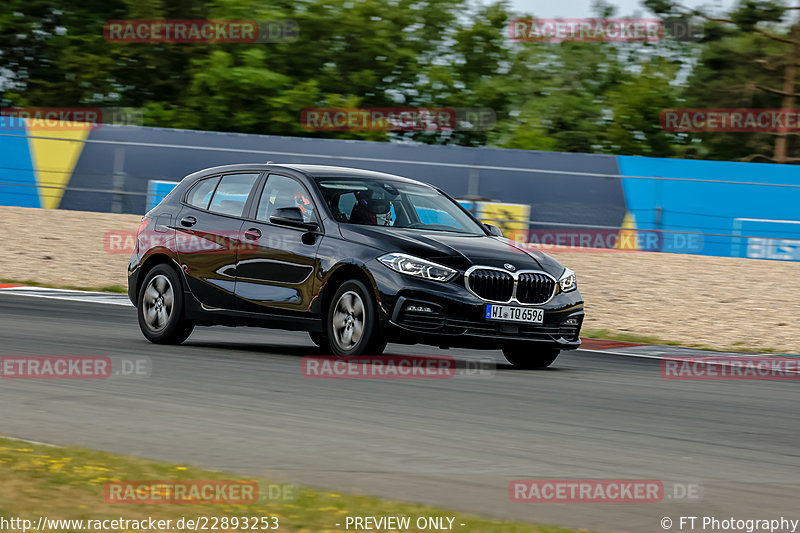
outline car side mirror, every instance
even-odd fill
[[[503,234],[500,228],[491,224],[484,224],[487,229],[491,235],[496,236],[503,237]]]
[[[283,208],[277,208],[269,218],[269,221],[274,224],[282,225],[310,230],[318,229],[318,224],[315,222],[305,222],[301,211],[299,207],[285,207]]]

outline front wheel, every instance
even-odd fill
[[[343,283],[338,289],[333,297],[325,319],[326,333],[324,338],[327,342],[327,347],[332,354],[344,356],[355,355],[378,355],[383,352],[386,345],[385,339],[381,336],[377,318],[376,305],[371,293],[364,284],[355,280]]]
[[[520,343],[521,344],[508,345],[503,347],[503,353],[506,358],[515,368],[529,370],[543,369],[548,367],[555,361],[561,351],[557,349],[539,347],[534,344],[530,344]]]
[[[146,276],[139,294],[137,310],[138,320],[142,332],[149,341],[159,344],[179,344],[186,340],[193,330],[194,324],[184,319],[183,293],[181,283],[175,270],[166,265],[157,265]]]

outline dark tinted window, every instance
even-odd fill
[[[253,174],[236,174],[223,176],[215,192],[209,208],[212,212],[239,217],[243,215],[244,210],[247,199],[259,175],[255,173]]]
[[[427,231],[445,231],[481,235],[485,235],[483,228],[475,221],[456,203],[432,187],[391,180],[348,178],[317,178],[317,182],[324,198],[337,221],[356,224],[415,229]]]
[[[201,180],[194,185],[187,196],[186,201],[189,205],[202,209],[207,209],[212,195],[219,179],[219,177],[215,177]]]
[[[305,187],[299,182],[291,178],[274,174],[269,176],[260,200],[256,218],[263,221],[268,221],[271,214],[278,208],[297,207],[301,210],[305,223],[315,220],[314,206]]]

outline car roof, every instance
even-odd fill
[[[263,163],[256,164],[236,164],[213,167],[196,172],[186,177],[190,178],[213,173],[254,170],[262,171],[277,170],[284,168],[298,171],[312,178],[334,177],[338,178],[373,179],[388,180],[426,186],[431,186],[423,182],[392,174],[362,169],[326,165]]]
[[[349,178],[378,179],[392,180],[424,185],[424,183],[405,177],[392,174],[375,171],[345,167],[323,165],[287,164],[282,166],[298,170],[312,177],[345,177]]]

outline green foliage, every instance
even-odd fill
[[[679,65],[659,57],[654,57],[641,65],[641,70],[635,75],[629,75],[627,80],[609,93],[608,100],[612,110],[612,118],[605,132],[603,152],[624,155],[635,155],[667,157],[675,155],[675,135],[664,131],[659,127],[661,111],[674,105],[678,98],[679,88],[671,83],[677,76]]]
[[[781,97],[760,87],[782,88],[789,45],[763,36],[758,29],[788,37],[786,5],[766,0],[743,0],[730,13],[728,22],[706,21],[703,43],[681,43],[668,38],[656,43],[513,43],[507,36],[507,22],[521,15],[512,12],[508,0],[474,4],[464,0],[89,0],[3,0],[0,11],[0,106],[122,106],[143,108],[145,125],[235,132],[460,145],[674,157],[679,156],[737,159],[752,153],[771,153],[771,134],[670,134],[658,128],[661,110],[676,107],[781,107]],[[490,108],[498,120],[492,130],[474,131],[394,133],[378,131],[311,132],[301,129],[300,112],[309,107],[396,107]],[[109,43],[103,37],[103,24],[110,19],[244,19],[262,21],[297,21],[300,38],[292,42],[249,44],[175,44]],[[686,13],[672,0],[643,0],[644,7],[666,18]],[[593,3],[598,16],[611,16],[614,6],[602,0]],[[800,148],[790,143],[794,156]]]
[[[742,31],[751,31],[761,22],[780,22],[785,13],[785,7],[779,3],[777,3],[772,0],[743,0],[731,14],[731,19]]]

